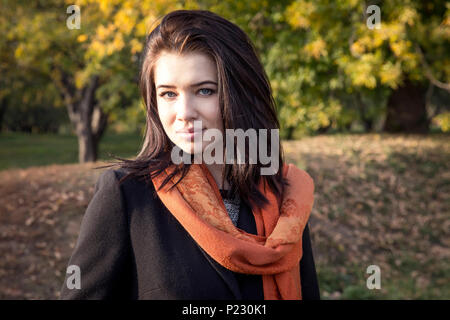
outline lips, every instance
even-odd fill
[[[204,128],[200,129],[202,130],[194,131],[194,128],[190,128],[190,129],[179,130],[175,132],[180,133],[192,133],[196,132],[194,133],[200,132],[204,130]]]
[[[190,140],[194,139],[194,136],[202,133],[205,129],[203,129],[199,131],[195,131],[193,130],[189,132],[184,131],[177,131],[177,133],[181,138],[185,139]]]
[[[190,129],[179,130],[175,132],[179,133],[192,133],[194,132],[194,128],[192,128]]]

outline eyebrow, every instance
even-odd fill
[[[190,87],[196,87],[207,84],[212,84],[217,86],[217,83],[213,81],[207,80],[205,81],[203,81],[190,85]],[[158,85],[156,89],[163,88],[175,88],[177,87],[173,85],[169,85],[161,84],[162,85]]]

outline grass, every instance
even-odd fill
[[[78,160],[78,147],[77,136],[71,135],[37,134],[17,133],[0,133],[0,170],[19,168],[26,168],[34,166],[42,166],[54,164],[65,164],[76,163]],[[140,149],[141,137],[136,134],[124,134],[106,133],[101,139],[99,147],[99,160],[109,160],[108,152],[121,157],[130,157],[136,155]]]

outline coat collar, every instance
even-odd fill
[[[235,275],[232,271],[226,268],[221,265],[216,261],[205,251],[197,244],[201,251],[204,255],[207,260],[222,278],[233,294],[237,300],[242,300],[242,293],[240,289],[239,284]],[[239,218],[237,227],[250,233],[257,234],[256,224],[250,207],[246,203],[240,200]]]
[[[198,245],[197,245],[208,261],[222,278],[237,300],[242,300],[242,295],[236,278],[232,271],[227,269],[221,265],[217,262],[211,257]]]

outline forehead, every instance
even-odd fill
[[[208,80],[217,82],[217,70],[214,62],[208,55],[201,53],[188,53],[182,54],[163,52],[158,59],[154,67],[154,75],[155,87],[162,84],[167,85],[174,85],[178,87],[189,86],[190,84]]]

